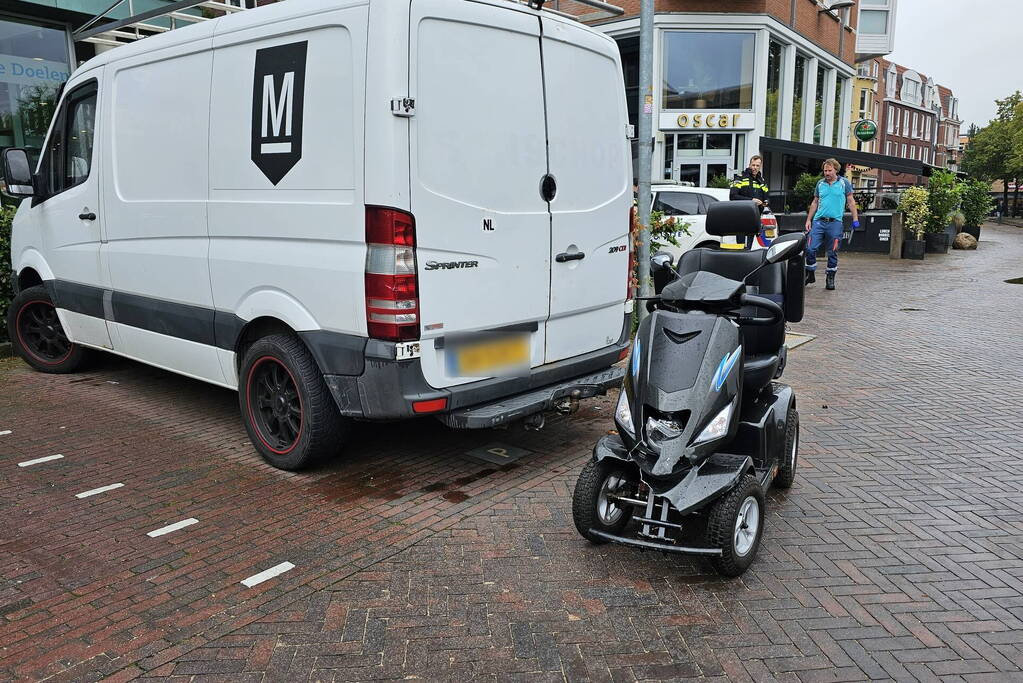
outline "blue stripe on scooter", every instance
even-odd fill
[[[634,377],[638,375],[639,366],[640,364],[641,342],[640,338],[637,337],[634,345],[632,361],[632,373]]]
[[[716,371],[712,381],[713,387],[715,391],[720,391],[728,376],[735,365],[741,353],[741,346],[735,349],[732,353],[723,357]]]

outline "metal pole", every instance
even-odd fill
[[[654,0],[641,0],[640,21],[639,125],[638,142],[638,217],[640,228],[638,251],[638,265],[639,297],[651,297],[650,274],[650,225],[652,150],[651,141],[653,136],[652,125],[653,100],[652,77]],[[647,314],[645,305],[639,305],[640,319]]]

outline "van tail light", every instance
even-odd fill
[[[419,304],[415,244],[415,221],[411,214],[395,209],[380,207],[366,207],[366,235],[367,251],[365,271],[365,291],[367,330],[370,337],[388,341],[403,341],[418,340],[420,335]]]

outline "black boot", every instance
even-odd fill
[[[805,278],[805,284],[810,284],[815,282],[815,271],[807,270]]]
[[[835,281],[836,271],[831,271],[826,273],[826,290],[836,290]]]

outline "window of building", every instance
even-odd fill
[[[843,99],[845,95],[846,78],[837,77],[834,99],[832,138],[832,146],[837,147],[843,146],[842,131],[840,131],[841,119],[841,113],[846,109],[843,106]]]
[[[0,147],[25,147],[34,158],[39,153],[54,111],[57,89],[70,75],[67,32],[61,29],[9,19],[0,19],[0,53],[3,57],[0,73]]]
[[[923,160],[926,163],[930,163],[930,152],[929,148],[924,148],[923,155],[924,153]]]
[[[931,118],[925,118],[925,127],[924,136],[926,139],[930,139],[930,130],[931,124],[930,125]]]
[[[921,94],[920,90],[921,86],[920,82],[913,79],[904,77],[903,84],[902,99],[905,101],[916,104],[921,104]]]
[[[892,65],[886,75],[886,96],[890,98],[894,98],[896,94],[897,84],[897,78],[898,76],[896,68]]]
[[[907,151],[907,145],[906,143],[902,143],[901,148],[901,156],[906,159]]]
[[[903,137],[908,137],[910,134],[910,119],[909,121],[910,114],[909,110],[903,110],[902,126],[901,127]]]
[[[860,93],[860,98],[858,112],[858,118],[866,118],[868,115],[868,90],[864,89]]]
[[[779,99],[781,91],[781,82],[782,64],[784,52],[782,45],[774,41],[770,41],[768,58],[767,75],[766,117],[765,134],[769,137],[777,137],[779,129],[778,115],[779,109]]]
[[[801,54],[797,54],[795,62],[794,89],[794,94],[792,107],[791,132],[791,139],[796,141],[801,140],[802,122],[802,113],[806,87],[806,81],[807,57]]]
[[[820,144],[823,136],[823,117],[825,102],[825,85],[827,81],[827,70],[823,67],[819,66],[817,70],[815,100],[814,106],[813,137],[812,139],[815,144]]]
[[[887,133],[892,134],[894,133],[894,129],[897,118],[895,115],[895,111],[892,105],[887,105],[886,125],[886,129]]]
[[[873,10],[861,9],[860,14],[857,32],[861,34],[874,35],[883,35],[887,33],[888,27],[888,10]],[[869,3],[862,3],[865,5]]]
[[[912,138],[919,138],[920,134],[919,125],[920,125],[919,116],[918,112],[912,112]]]
[[[664,33],[664,49],[663,70],[664,76],[663,103],[664,109],[750,109],[752,105],[754,50],[755,36],[751,33],[669,31]]]

